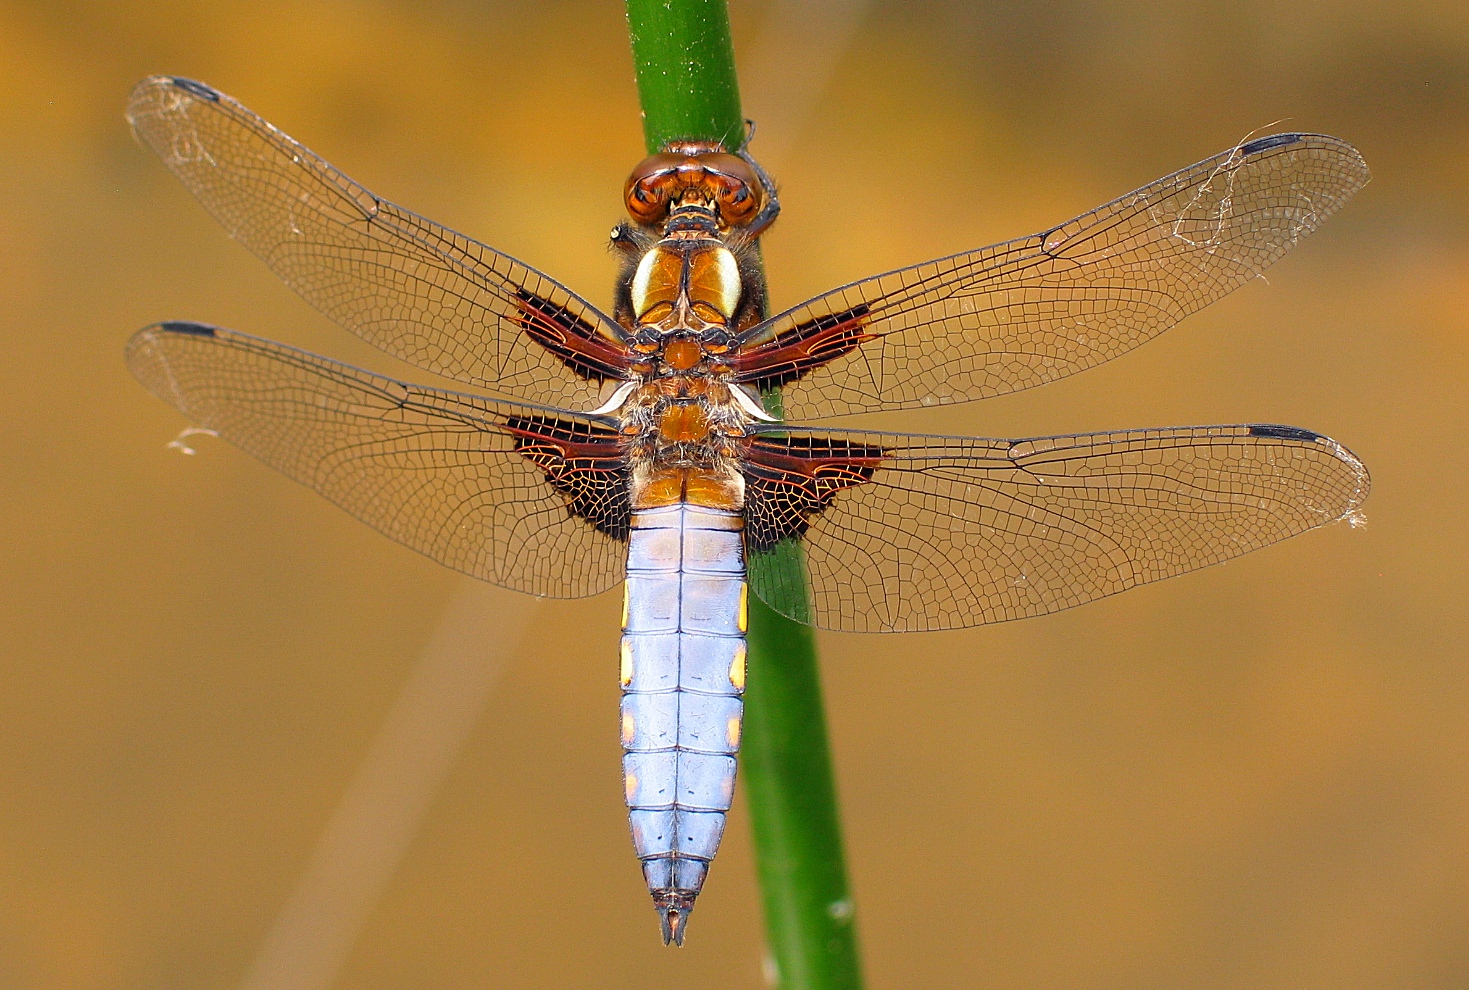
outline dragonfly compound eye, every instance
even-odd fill
[[[658,224],[667,218],[671,208],[684,201],[706,204],[717,211],[722,226],[739,226],[752,220],[761,208],[763,198],[759,179],[754,170],[745,160],[712,146],[698,143],[671,144],[664,152],[648,157],[632,171],[625,188],[626,207],[633,219],[642,224]]]
[[[655,223],[667,217],[669,206],[669,192],[672,184],[666,176],[654,176],[632,185],[628,189],[626,203],[629,214],[637,221],[646,224]]]
[[[678,177],[680,166],[687,164],[688,159],[685,155],[663,153],[650,156],[637,165],[629,176],[625,188],[625,204],[633,219],[642,224],[656,223],[666,218],[674,191],[681,183]]]
[[[760,209],[762,199],[759,180],[752,167],[738,156],[722,152],[705,152],[697,156],[703,171],[702,184],[717,205],[721,222],[729,226],[737,226],[749,222]]]

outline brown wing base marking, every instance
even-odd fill
[[[754,386],[764,391],[795,381],[817,368],[849,353],[876,336],[866,331],[869,306],[863,304],[849,310],[803,323],[767,341],[739,350],[731,361],[735,371],[734,380]]]
[[[516,301],[520,311],[519,324],[529,337],[552,352],[573,372],[583,379],[592,381],[625,380],[629,378],[627,354],[621,346],[598,333],[594,327],[565,308],[523,289],[516,289]]]
[[[825,508],[840,491],[869,482],[886,453],[881,447],[815,437],[756,436],[745,442],[745,541],[750,552],[768,550],[781,540],[804,535],[812,516]]]
[[[516,451],[543,471],[549,483],[566,499],[568,512],[591,523],[598,531],[619,540],[627,540],[630,527],[631,509],[624,454],[616,431],[574,421],[539,416],[507,418],[503,429],[514,435]]]

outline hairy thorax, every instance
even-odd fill
[[[738,467],[736,440],[744,436],[750,417],[732,397],[732,387],[706,374],[677,374],[639,385],[622,408],[623,432],[630,442],[632,509],[639,510],[684,502],[720,509],[740,510],[744,503],[744,478]]]

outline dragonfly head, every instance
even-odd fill
[[[661,153],[648,157],[632,170],[625,187],[625,202],[630,216],[639,224],[656,225],[682,216],[690,221],[703,214],[723,228],[737,227],[750,222],[760,213],[763,197],[762,186],[753,168],[744,159],[725,151],[721,145],[702,142],[670,142]]]

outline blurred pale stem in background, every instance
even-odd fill
[[[364,925],[393,876],[434,798],[478,719],[497,678],[535,614],[535,600],[467,579],[461,584],[320,837],[302,875],[254,961],[241,990],[325,990],[332,986]]]

